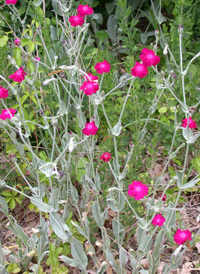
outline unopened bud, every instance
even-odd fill
[[[57,126],[58,125],[58,121],[57,118],[53,118],[51,121],[51,125],[53,126]]]

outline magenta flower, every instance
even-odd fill
[[[189,117],[189,127],[190,129],[197,128],[196,122],[194,120],[193,121],[191,117]],[[187,119],[183,119],[182,122],[182,127],[186,128],[188,123],[188,119],[186,118]]]
[[[160,214],[158,214],[153,218],[152,223],[154,225],[162,226],[165,221],[165,218]]]
[[[39,61],[41,60],[41,58],[37,56],[37,57],[34,58]]]
[[[109,161],[111,158],[111,154],[106,152],[107,153],[103,153],[101,157],[98,159],[100,159],[105,162],[109,162]]]
[[[148,74],[148,70],[146,66],[146,65],[139,63],[136,61],[135,62],[136,64],[135,65],[131,70],[131,74],[136,77],[139,77],[140,79],[144,77]]]
[[[105,60],[103,62],[99,63],[98,62],[95,66],[96,71],[97,69],[97,73],[102,74],[105,72],[106,73],[108,73],[110,70],[111,65]]]
[[[81,17],[86,17],[84,16],[89,15],[93,13],[94,12],[92,8],[87,5],[83,6],[84,5],[80,4],[77,9],[78,13],[78,15],[83,16]]]
[[[9,111],[5,109],[1,111],[3,112],[0,114],[0,118],[1,120],[12,119],[10,118],[14,117],[14,115],[16,112],[16,110],[14,109],[9,109]],[[9,114],[11,113],[11,115]],[[10,110],[10,113],[9,112]]]
[[[21,43],[19,38],[16,38],[18,39],[14,39],[16,40],[14,41],[16,46],[19,46]]]
[[[191,241],[192,240],[191,235],[192,235],[190,231],[188,230],[183,231],[180,229],[178,229],[175,234],[174,237],[174,241],[179,245],[183,245],[187,240]]]
[[[3,98],[9,97],[8,96],[8,90],[0,86],[0,99]]]
[[[167,199],[166,198],[166,194],[165,195],[164,193],[163,198],[161,194],[162,200],[162,201],[166,201]]]
[[[98,129],[96,126],[94,121],[90,122],[92,123],[86,123],[86,125],[84,129],[82,130],[83,134],[88,136],[91,135],[95,135],[97,133]]]
[[[17,2],[17,0],[6,0],[6,4],[16,4]]]
[[[148,195],[148,187],[144,184],[143,184],[139,181],[133,181],[131,185],[129,185],[129,189],[128,192],[127,192],[130,197],[134,197],[137,200],[143,199],[145,195]]]
[[[71,16],[69,19],[69,21],[73,27],[75,27],[79,25],[80,26],[82,26],[84,22],[84,19],[78,14],[75,16]]]
[[[98,83],[90,81],[85,81],[81,87],[79,89],[83,90],[83,92],[87,95],[92,95],[93,93],[97,93],[96,92],[99,88],[99,87]]]
[[[14,80],[14,81],[19,83],[23,81],[25,79],[25,75],[27,75],[26,72],[25,73],[22,66],[21,68],[17,70],[14,74],[10,75],[9,78]]]
[[[86,80],[91,81],[89,80],[94,81],[98,81],[98,77],[93,75],[89,72],[89,73],[86,74],[90,77],[88,77],[85,75]]]
[[[155,66],[156,65],[160,62],[160,57],[156,55],[155,54],[153,50],[150,50],[146,48],[145,47],[142,51],[141,55],[140,53],[140,58],[145,66],[150,67],[151,65]]]

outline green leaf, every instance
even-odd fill
[[[160,114],[161,113],[166,113],[167,111],[167,107],[164,106],[162,107],[158,110]]]
[[[13,53],[15,61],[16,60],[20,58],[21,56],[21,49],[19,47],[15,47],[17,48],[14,48]]]
[[[8,36],[7,35],[3,35],[0,39],[0,47],[4,47],[7,43],[8,39]]]
[[[35,44],[30,40],[29,39],[28,50],[29,54],[30,53],[34,51],[35,47]]]
[[[95,35],[99,40],[100,44],[101,44],[107,39],[109,35],[108,34],[105,30],[100,30],[102,31],[98,31]]]
[[[16,204],[14,197],[10,202],[10,208],[11,210],[15,208]]]
[[[32,74],[35,70],[35,68],[33,62],[29,61],[28,63],[27,61],[27,66],[29,69]]]

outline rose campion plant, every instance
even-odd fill
[[[137,200],[143,199],[144,197],[144,196],[148,195],[148,189],[147,185],[146,185],[139,181],[133,181],[131,185],[127,186],[129,187],[128,192],[127,192],[130,197],[134,197]]]
[[[16,4],[18,0],[6,0],[6,4]]]
[[[98,83],[90,81],[85,81],[81,87],[79,88],[81,91],[82,89],[85,94],[90,96],[91,95],[94,93],[96,93],[96,92],[99,88],[99,87]]]
[[[9,109],[9,111],[6,109],[2,110],[1,114],[0,115],[0,119],[3,120],[10,119],[15,116],[14,115],[16,112],[16,110],[11,108],[12,109]],[[10,113],[8,112],[10,111]]]
[[[98,81],[98,76],[96,76],[92,75],[89,71],[89,73],[87,73],[87,77],[85,74],[85,79],[89,81]]]
[[[162,226],[165,221],[165,219],[161,214],[157,214],[157,216],[156,214],[152,221],[152,224],[155,225]]]
[[[90,122],[92,123],[86,123],[86,125],[84,129],[82,130],[83,134],[88,136],[91,135],[95,135],[97,133],[98,129],[96,126],[94,121]]]
[[[142,53],[140,54],[140,58],[145,66],[149,67],[153,65],[153,66],[157,65],[160,61],[160,57],[156,55],[155,54],[153,50],[150,50],[146,48],[144,48],[143,50],[142,48]]]
[[[105,60],[103,62],[97,63],[95,66],[96,71],[97,69],[97,73],[102,74],[105,72],[106,73],[108,73],[110,70],[111,65]]]
[[[180,229],[178,229],[175,234],[174,237],[174,241],[179,245],[183,245],[187,240],[191,241],[192,240],[191,235],[192,235],[190,231],[189,230],[185,230],[183,231]]]
[[[19,46],[21,43],[19,38],[16,38],[18,39],[14,39],[16,40],[14,41],[16,46]]]
[[[23,81],[25,79],[25,75],[27,75],[25,71],[24,73],[24,70],[22,66],[21,68],[17,70],[14,74],[10,75],[9,78],[14,80],[14,81],[19,83]]]
[[[111,158],[111,154],[107,152],[105,153],[103,153],[101,157],[98,159],[100,159],[105,162],[109,162],[109,161]]]
[[[8,90],[0,86],[0,99],[3,98],[7,98],[8,96]]]
[[[189,127],[190,129],[197,128],[196,122],[190,117],[189,118]],[[182,122],[182,127],[186,128],[188,123],[188,119],[186,118],[187,119],[183,119]]]
[[[148,74],[148,70],[146,66],[143,64],[136,61],[135,62],[136,63],[135,65],[131,70],[131,74],[136,77],[139,77],[140,79],[144,77]]]
[[[80,4],[77,9],[78,13],[78,15],[83,16],[81,17],[86,17],[84,16],[89,15],[93,13],[94,12],[92,8],[87,5],[83,6],[84,5]]]
[[[71,16],[69,19],[69,21],[73,27],[77,27],[78,25],[81,26],[83,25],[84,21],[84,20],[79,14],[75,16]]]

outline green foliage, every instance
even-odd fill
[[[16,273],[19,273],[21,270],[18,264],[19,263],[10,263],[7,268],[7,271],[10,273],[14,273],[12,274]]]

